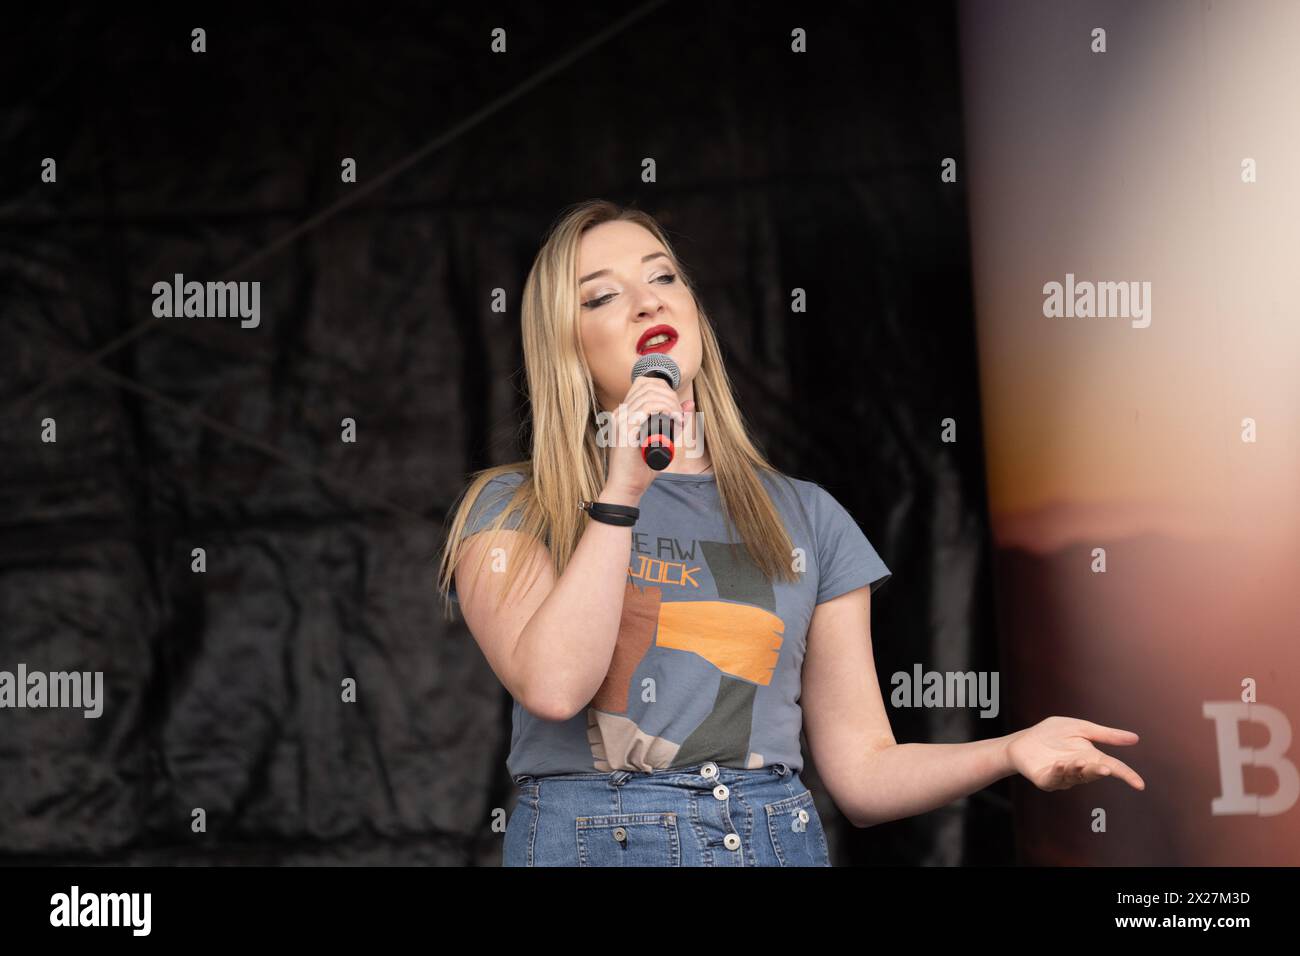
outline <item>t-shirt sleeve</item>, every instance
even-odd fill
[[[819,578],[816,603],[820,604],[868,584],[873,594],[893,575],[848,511],[826,489],[816,485],[814,514]]]
[[[487,483],[475,502],[461,534],[462,539],[490,527],[494,521],[507,507],[521,478],[518,474],[510,474],[498,476]],[[501,526],[506,529],[517,529],[523,517],[517,512],[508,517]],[[459,600],[453,575],[449,591],[449,599],[458,604]]]

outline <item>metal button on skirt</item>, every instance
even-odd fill
[[[756,770],[742,770],[710,763],[650,773],[623,771],[534,776],[517,774],[518,802],[508,821],[504,844],[503,866],[830,866],[825,834],[811,794],[797,774],[782,763]]]

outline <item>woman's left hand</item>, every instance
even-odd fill
[[[1141,777],[1123,762],[1096,749],[1092,742],[1115,745],[1132,745],[1139,740],[1138,735],[1130,731],[1102,726],[1082,719],[1053,716],[1010,736],[1007,747],[1008,757],[1014,769],[1044,791],[1064,789],[1103,777],[1114,776],[1125,781],[1138,790],[1145,790],[1145,784]]]

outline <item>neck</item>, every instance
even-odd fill
[[[694,412],[688,412],[686,435],[678,435],[678,448],[673,460],[664,471],[677,474],[698,474],[712,471],[712,463],[701,425]]]
[[[664,473],[677,474],[700,474],[712,471],[712,463],[706,460],[674,456],[674,460],[664,469]]]

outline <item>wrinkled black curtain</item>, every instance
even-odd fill
[[[0,709],[0,859],[8,861],[498,864],[493,809],[510,809],[509,702],[462,623],[440,620],[432,582],[447,511],[470,470],[524,456],[519,291],[546,228],[568,203],[599,196],[659,215],[700,284],[755,436],[781,469],[822,483],[852,512],[895,574],[873,601],[873,636],[880,680],[910,668],[995,669],[964,190],[955,10],[937,5],[548,4],[363,7],[275,21],[221,6],[139,15],[113,4],[32,15],[4,31],[0,347],[0,669],[103,671],[103,716],[56,709]],[[1012,860],[1006,781],[940,811],[862,831],[847,827],[823,792],[810,756],[805,774],[828,826],[834,863],[986,863]],[[184,280],[260,282],[260,320],[154,316],[154,283]],[[971,711],[890,709],[898,741],[954,742],[1007,731]],[[641,182],[642,158],[656,159],[657,182]],[[806,290],[807,312],[790,311],[793,288]],[[808,53],[791,52],[793,30],[806,30]],[[958,161],[956,184],[939,176],[946,157]],[[346,158],[356,160],[357,182],[340,181]],[[492,52],[494,29],[504,30],[506,53]]]

